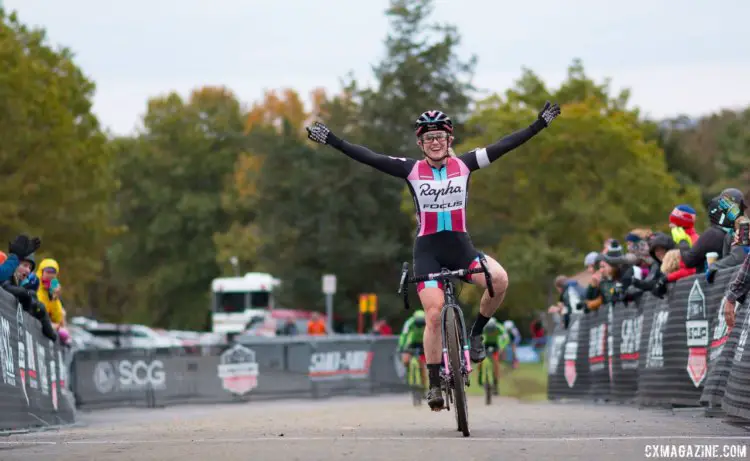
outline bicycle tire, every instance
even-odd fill
[[[459,332],[459,323],[455,317],[454,307],[448,306],[446,314],[446,330],[448,355],[453,382],[454,405],[458,428],[463,434],[467,438],[470,434],[468,422],[468,409],[464,379],[461,369],[461,354],[464,350],[461,346],[461,335]]]
[[[409,387],[411,388],[412,394],[413,406],[421,406],[422,402],[422,396],[421,387],[423,384],[421,381],[421,372],[420,367],[419,360],[413,357],[409,362]]]
[[[490,361],[488,371],[488,364],[485,360],[482,369],[484,375],[483,379],[484,383],[485,397],[485,401],[486,405],[491,405],[492,401],[492,396],[494,381],[493,376],[494,372],[492,368],[492,362]]]

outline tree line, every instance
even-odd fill
[[[288,87],[269,92],[246,111],[232,90],[221,86],[198,87],[185,98],[175,92],[148,100],[141,131],[126,137],[109,136],[91,111],[94,85],[77,65],[71,50],[48,46],[44,30],[26,27],[15,13],[1,13],[0,38],[4,68],[0,73],[1,163],[5,179],[0,186],[0,228],[6,239],[22,230],[43,236],[43,256],[59,259],[70,311],[106,320],[137,322],[166,327],[202,329],[207,325],[210,280],[233,272],[229,257],[236,256],[243,271],[268,271],[283,280],[278,303],[289,308],[324,310],[319,279],[324,272],[338,274],[337,311],[347,320],[355,320],[359,292],[378,293],[381,313],[399,323],[404,317],[396,291],[401,261],[410,261],[416,217],[404,182],[376,172],[333,150],[316,147],[306,139],[304,125],[319,118],[345,139],[391,155],[418,156],[411,123],[421,111],[438,107],[457,121],[457,153],[485,145],[531,122],[546,100],[559,101],[564,113],[549,130],[473,177],[467,224],[476,246],[500,260],[511,276],[503,315],[523,323],[534,310],[546,306],[552,279],[559,273],[578,272],[584,253],[600,248],[605,237],[622,236],[635,225],[665,230],[669,213],[676,203],[689,203],[701,211],[699,229],[707,222],[703,204],[725,186],[750,187],[750,110],[712,114],[695,121],[682,116],[672,120],[647,120],[629,102],[629,91],[614,93],[606,80],[599,83],[586,74],[582,61],[572,60],[565,82],[553,89],[530,69],[523,69],[513,86],[478,100],[472,78],[477,59],[456,54],[461,35],[454,26],[432,21],[433,0],[393,0],[386,13],[392,27],[385,41],[386,56],[374,66],[376,84],[366,88],[349,76],[334,95],[318,89],[306,98]],[[476,307],[479,291],[466,285],[460,298]]]

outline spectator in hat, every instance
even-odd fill
[[[724,253],[724,240],[727,234],[733,230],[734,223],[740,214],[740,207],[727,196],[720,195],[710,200],[708,207],[709,220],[711,224],[691,247],[687,246],[684,241],[679,243],[680,257],[687,268],[695,268],[698,273],[705,273],[706,263],[706,253],[715,252],[722,258]],[[671,258],[665,257],[665,263]],[[661,269],[664,273],[664,265]]]
[[[739,210],[740,217],[745,216],[745,212],[747,208],[744,198],[744,194],[739,190],[735,188],[728,188],[724,190],[719,194],[725,196],[739,206]],[[724,239],[724,243],[723,250],[721,254],[723,257],[727,257],[735,246],[734,239],[734,231],[729,231]]]
[[[642,279],[647,277],[652,263],[648,241],[653,232],[650,229],[638,228],[629,232],[625,237],[629,257],[628,260],[633,264],[634,276],[637,279]]]
[[[639,290],[640,293],[633,291],[629,295],[632,299],[637,300],[643,292],[650,291],[656,296],[662,298],[666,292],[667,276],[661,272],[661,264],[667,252],[675,248],[675,243],[671,237],[665,233],[661,232],[655,232],[649,239],[649,247],[650,255],[653,261],[647,277],[641,280],[633,280],[633,290]]]
[[[688,205],[684,204],[680,204],[675,207],[670,214],[669,219],[669,225],[671,229],[672,238],[678,246],[683,241],[688,248],[693,246],[699,238],[699,234],[695,231],[696,211]]]
[[[46,308],[37,298],[37,293],[23,286],[22,283],[34,270],[36,265],[33,255],[29,255],[21,260],[15,272],[11,278],[1,284],[2,288],[8,292],[14,295],[24,310],[38,320],[41,325],[42,333],[54,342],[57,338],[57,334],[52,324]]]
[[[36,251],[41,244],[41,240],[37,237],[31,238],[24,234],[20,234],[9,245],[7,254],[2,252],[0,267],[0,283],[7,281],[13,276],[21,260],[27,257]]]
[[[750,219],[742,215],[735,221],[735,227],[732,241],[732,245],[728,253],[709,267],[706,272],[706,279],[711,285],[714,281],[716,273],[721,269],[733,267],[742,264],[744,260],[750,252]]]
[[[599,269],[598,260],[600,253],[592,251],[587,254],[584,259],[584,266],[589,274],[594,274]]]
[[[39,286],[37,290],[37,297],[44,305],[56,330],[65,326],[65,312],[60,295],[61,291],[61,286],[58,279],[60,268],[59,263],[55,260],[50,258],[46,258],[41,261],[36,272],[36,275],[39,281]]]

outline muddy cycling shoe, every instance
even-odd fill
[[[440,387],[435,386],[430,388],[427,394],[427,399],[429,407],[434,411],[441,411],[444,407],[444,399]]]
[[[477,336],[472,336],[470,339],[470,357],[471,361],[475,363],[479,363],[483,361],[486,357],[486,352],[481,334]]]

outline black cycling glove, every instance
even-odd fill
[[[553,120],[561,114],[561,109],[557,103],[553,104],[547,101],[543,109],[538,113],[538,119],[544,123],[545,127],[549,125]]]
[[[333,136],[330,130],[327,126],[320,122],[314,122],[311,127],[306,127],[308,134],[309,139],[318,143],[325,145],[329,144],[329,138]]]

